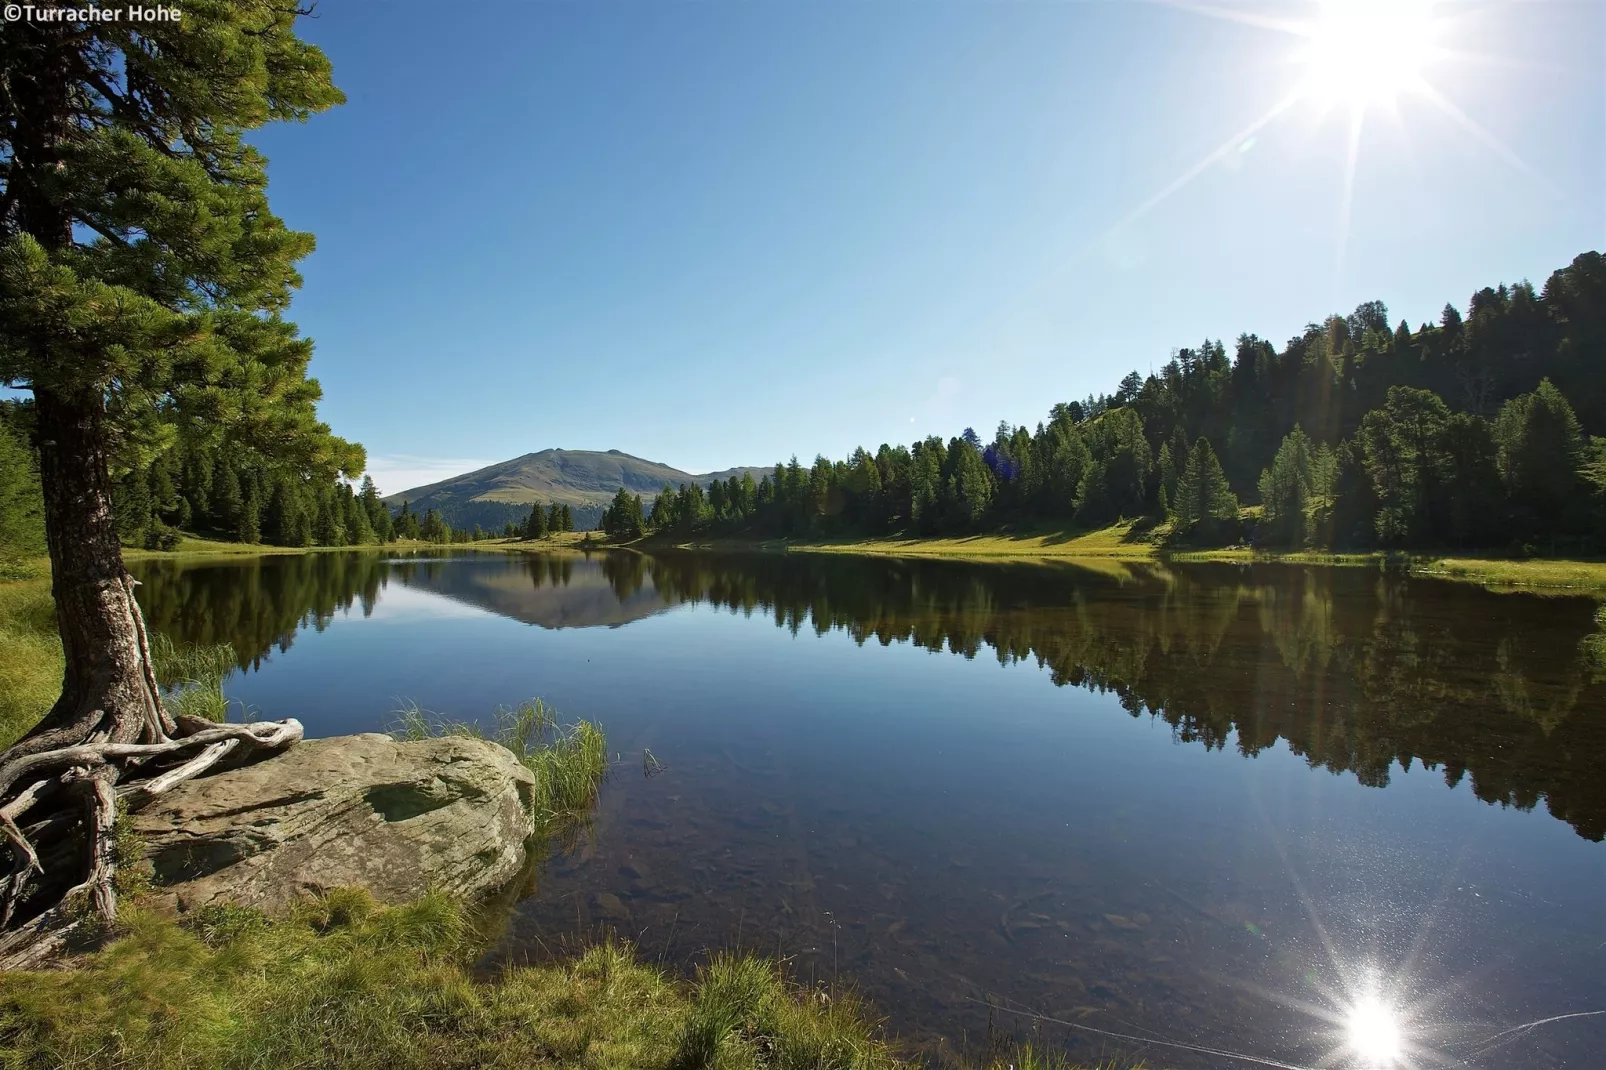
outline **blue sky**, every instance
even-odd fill
[[[545,447],[617,449],[696,471],[823,453],[1041,419],[1052,403],[1110,389],[1127,370],[1159,367],[1175,348],[1252,331],[1281,344],[1310,321],[1376,297],[1416,324],[1487,283],[1543,278],[1579,252],[1606,244],[1606,3],[1433,4],[1431,53],[1404,48],[1440,101],[1407,87],[1391,100],[1325,82],[1246,137],[1239,136],[1318,70],[1310,41],[1271,24],[1328,25],[1316,3],[983,2],[491,2],[469,5],[323,0],[300,32],[328,52],[349,103],[308,123],[264,130],[275,210],[318,238],[293,315],[318,344],[313,370],[326,390],[321,414],[338,432],[364,443],[384,492]],[[1335,42],[1389,79],[1402,48]]]

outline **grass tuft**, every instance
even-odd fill
[[[489,733],[477,722],[449,719],[408,701],[399,708],[390,734],[403,741],[449,736],[487,739],[506,748],[535,775],[537,783],[531,806],[538,826],[547,832],[581,819],[592,807],[607,769],[606,740],[599,726],[583,720],[570,725],[560,725],[555,711],[538,698],[513,707],[499,707],[494,713],[494,729]]]
[[[901,1066],[888,1045],[876,1036],[876,1025],[867,1018],[863,1006],[850,996],[835,996],[822,989],[792,988],[772,964],[750,956],[719,955],[697,973],[694,996],[680,1032],[672,1065],[673,1070],[771,1068],[790,1070],[871,1070]]]
[[[229,704],[223,693],[222,683],[235,671],[238,659],[232,644],[176,644],[164,633],[151,636],[150,646],[152,666],[158,684],[163,690],[163,702],[173,715],[185,714],[219,722],[226,721]]]

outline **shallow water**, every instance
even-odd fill
[[[183,641],[233,642],[247,670],[225,689],[264,717],[299,716],[312,736],[384,729],[404,699],[459,719],[539,694],[568,717],[600,721],[617,756],[588,839],[552,861],[486,964],[542,958],[608,928],[634,940],[645,956],[690,969],[712,949],[744,946],[786,956],[802,978],[854,984],[901,1035],[933,1052],[983,1046],[989,1034],[1040,1035],[1082,1058],[1131,1053],[1159,1066],[1288,1065],[1601,1066],[1606,1016],[1574,1017],[1500,1035],[1533,1020],[1606,1009],[1606,651],[1593,599],[1506,594],[1364,569],[1223,566],[974,564],[832,557],[614,554],[583,557],[331,554],[135,568],[151,624]],[[1401,1058],[1358,1058],[1345,1007],[1381,1002],[1403,1033]],[[663,768],[644,776],[644,748]]]

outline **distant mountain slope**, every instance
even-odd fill
[[[568,504],[575,512],[577,527],[593,524],[621,485],[650,502],[666,483],[673,486],[694,481],[706,486],[714,480],[750,472],[756,480],[771,471],[766,467],[739,468],[697,475],[613,450],[607,452],[549,449],[512,459],[442,481],[389,495],[383,500],[394,509],[406,500],[415,513],[435,507],[448,522],[463,528],[478,523],[487,528],[499,527],[507,520],[527,513],[531,502]]]

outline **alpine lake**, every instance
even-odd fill
[[[1595,598],[1503,592],[1368,568],[1086,562],[1001,564],[797,554],[341,553],[138,562],[139,598],[152,627],[182,642],[233,643],[241,666],[224,691],[259,718],[299,717],[311,737],[388,730],[407,701],[460,721],[539,695],[567,719],[599,722],[615,759],[591,824],[554,850],[481,966],[560,957],[612,930],[649,960],[690,972],[714,949],[748,948],[783,958],[800,981],[854,988],[912,1049],[975,1052],[1004,1037],[1033,1040],[1083,1061],[1138,1058],[1151,1067],[1597,1067],[1606,1065],[1606,623]]]

